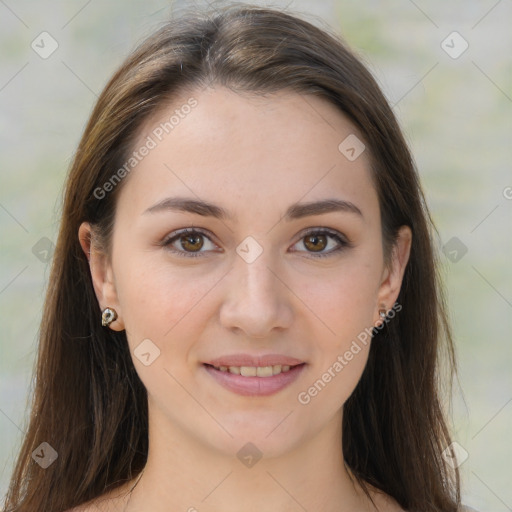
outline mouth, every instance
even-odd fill
[[[209,375],[214,378],[216,382],[225,388],[237,394],[247,396],[268,396],[276,393],[285,388],[298,378],[307,363],[291,364],[282,365],[280,364],[261,366],[239,366],[215,365],[203,362],[203,366]]]
[[[270,377],[288,372],[292,368],[300,365],[280,365],[258,366],[218,366],[206,364],[217,370],[223,372],[227,372],[245,377]]]

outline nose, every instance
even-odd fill
[[[291,326],[293,319],[292,299],[293,294],[286,282],[286,277],[281,267],[264,252],[253,263],[248,263],[236,255],[233,267],[226,277],[225,284],[225,298],[220,309],[220,322],[225,328],[242,333],[249,338],[268,338],[273,335],[272,330],[282,330]]]

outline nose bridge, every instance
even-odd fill
[[[229,287],[221,310],[221,320],[227,328],[239,328],[252,337],[264,337],[275,327],[285,327],[290,325],[292,315],[286,287],[279,278],[279,266],[269,251],[263,251],[253,260],[237,255],[230,273]]]
[[[257,298],[260,296],[269,299],[276,293],[276,281],[275,272],[271,271],[273,260],[268,253],[262,253],[256,260],[249,263],[241,258],[237,263],[237,273],[239,281],[242,287],[244,296]],[[270,297],[265,297],[267,295]]]
[[[280,284],[275,275],[275,271],[270,270],[275,266],[275,258],[273,258],[269,251],[264,251],[258,255],[254,261],[246,260],[242,257],[238,257],[233,270],[235,275],[234,284],[236,291],[237,300],[251,303],[253,307],[258,307],[267,306],[269,309],[277,299],[277,295],[280,295]]]

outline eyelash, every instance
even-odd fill
[[[339,245],[338,247],[327,252],[297,251],[300,252],[307,252],[314,258],[320,258],[330,256],[346,248],[352,247],[352,244],[336,231],[325,228],[313,228],[303,234],[299,241],[311,235],[326,235],[334,239]],[[194,234],[194,235],[199,234],[207,238],[211,241],[207,234],[203,230],[196,228],[187,228],[177,232],[176,232],[162,241],[161,245],[171,252],[180,256],[181,257],[200,257],[205,251],[189,252],[176,249],[170,246],[174,241],[185,235]]]

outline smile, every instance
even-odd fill
[[[284,389],[297,379],[305,367],[305,363],[294,365],[250,366],[214,366],[210,364],[203,364],[203,367],[206,371],[216,382],[226,389],[237,394],[245,396],[268,396],[276,393]]]
[[[287,372],[291,369],[290,365],[275,365],[271,366],[265,366],[261,367],[249,366],[214,366],[214,368],[220,371],[244,376],[245,377],[269,377],[283,373]]]

